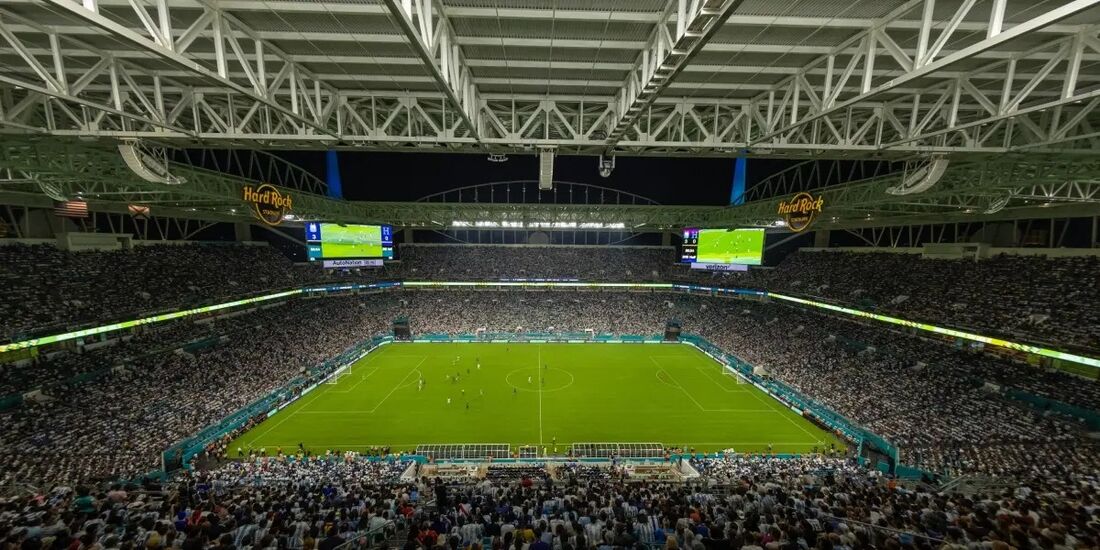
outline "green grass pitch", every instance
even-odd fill
[[[353,258],[381,258],[383,255],[383,246],[379,243],[355,243],[323,242],[321,245],[321,256],[326,259]]]
[[[321,230],[322,240],[321,245],[322,257],[329,259],[336,258],[379,258],[383,256],[382,247],[381,226],[341,226],[337,224],[323,224]]]
[[[764,242],[764,232],[760,230],[745,229],[741,230],[729,231],[722,229],[701,229],[697,251],[697,261],[704,263],[733,263],[749,265],[760,265]]]
[[[391,446],[394,451],[412,451],[420,443],[505,443],[513,445],[537,445],[553,453],[554,439],[559,453],[575,442],[656,442],[704,451],[731,449],[740,452],[764,451],[770,443],[775,452],[807,452],[840,441],[749,384],[738,384],[720,365],[695,348],[685,345],[526,343],[395,343],[379,348],[348,368],[335,384],[323,384],[240,437],[229,446],[229,454],[236,457],[236,448],[294,451],[300,442],[315,453],[327,450],[360,450],[373,446]]]

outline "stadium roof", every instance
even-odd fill
[[[600,154],[817,156],[878,158],[1018,152],[1096,153],[1100,98],[1100,0],[350,0],[5,0],[0,8],[0,130],[10,133],[112,138],[144,138],[179,146],[352,148],[506,152],[552,146],[562,153]]]

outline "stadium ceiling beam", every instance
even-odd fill
[[[663,17],[660,12],[624,9],[608,10],[586,9],[563,9],[528,7],[511,7],[447,6],[447,13],[451,19],[509,19],[529,21],[596,21],[618,23],[642,23],[655,24]],[[218,0],[218,8],[231,12],[260,12],[269,13],[276,9],[281,13],[372,15],[385,15],[389,13],[386,7],[379,4],[362,4],[316,0],[308,2],[280,2],[276,8],[265,0]],[[817,29],[865,29],[876,24],[876,19],[861,17],[827,17],[735,14],[726,21],[726,26],[754,26]],[[918,30],[921,24],[920,19],[898,19],[887,24],[885,28]],[[964,21],[959,23],[958,31],[986,31],[986,22]],[[1072,34],[1076,32],[1075,25],[1053,25],[1037,32]],[[130,9],[130,0],[97,0],[98,6]],[[34,5],[40,0],[6,0],[9,5]],[[182,0],[180,6],[189,8],[199,4],[200,0]]]
[[[994,78],[1004,79],[1000,74],[975,71],[966,73],[956,72],[943,75],[953,81],[966,81],[961,103],[956,105],[964,110],[976,108],[981,109],[987,104],[986,97],[1000,95],[1004,82],[996,82],[994,86],[982,81]],[[516,86],[596,88],[618,89],[621,81],[572,78],[534,78],[480,77],[478,83]],[[352,73],[320,73],[315,76],[331,83],[376,83],[431,84],[435,82],[431,77],[420,75],[376,75]],[[941,83],[930,88],[899,88],[891,91],[899,96],[920,96],[920,107],[935,105],[937,96],[950,86]],[[729,85],[722,83],[681,82],[670,82],[668,90],[727,90]],[[791,74],[787,71],[766,68],[753,72],[757,67],[725,67],[714,71],[735,74]],[[747,106],[751,101],[712,101],[705,97],[692,100],[674,99],[680,103],[695,104],[736,103]],[[158,70],[155,75],[163,78],[184,79],[190,74],[180,70]],[[1030,90],[1024,95],[1029,98],[1059,97],[1059,92],[1047,90]],[[1061,73],[1045,75],[1044,82],[1059,82],[1070,79],[1072,75]],[[1036,77],[1036,72],[1013,74],[1014,80],[1022,80],[1025,84]],[[895,98],[885,104],[903,111],[912,106]],[[763,84],[753,85],[739,84],[741,90],[769,90],[771,85]],[[217,94],[217,88],[197,88],[190,85],[177,88]],[[83,68],[64,68],[65,73],[77,77],[84,74]],[[337,92],[340,97],[363,95],[362,91],[349,90]],[[229,71],[229,78],[247,78],[247,72]],[[33,67],[11,68],[34,77]],[[44,49],[27,49],[32,54],[50,54]],[[879,107],[881,103],[868,102],[857,106]],[[495,95],[482,93],[482,99],[500,99]],[[557,101],[557,96],[540,96],[546,100]],[[92,85],[89,89],[103,89],[102,85]],[[102,56],[83,56],[90,60]],[[523,99],[513,94],[508,98]],[[1066,57],[1060,51],[1059,58]],[[1077,48],[1084,48],[1080,42]],[[107,54],[114,59],[119,57]]]
[[[1095,129],[1100,101],[1096,76],[1080,71],[1086,56],[1100,50],[1100,26],[1081,26],[1073,36],[1052,37],[1006,59],[992,62],[963,73],[938,74],[946,79],[923,88],[896,88],[890,91],[891,97],[879,103],[872,101],[851,105],[812,124],[787,133],[768,147],[790,144],[832,143],[843,146],[863,145],[885,151],[898,148],[921,149],[930,154],[958,151],[1001,149],[1007,152],[1051,148],[1061,143],[1080,142],[1079,147],[1099,150]],[[794,118],[800,105],[788,96],[773,109],[770,101],[765,113],[758,107],[754,112],[757,128],[769,128],[767,123]],[[1032,66],[1026,76],[1015,68],[1022,61]]]
[[[953,143],[985,144],[990,142],[1007,145],[1016,150],[1047,146],[1086,138],[1091,131],[1090,121],[1100,101],[1100,94],[1093,81],[1083,81],[1080,74],[1083,58],[1089,50],[1100,51],[1100,25],[1081,29],[1074,35],[1051,40],[1008,60],[996,62],[959,77],[911,95],[893,100],[884,107],[885,111],[900,116],[888,120],[896,131],[888,133],[882,144],[884,149],[899,145],[917,144],[931,146]],[[1026,79],[1015,78],[1017,63],[1036,51],[1052,54],[1040,70]],[[999,91],[979,90],[974,81],[987,79],[993,72],[1004,74]],[[1038,95],[1035,88],[1044,82],[1061,82],[1060,91]],[[982,105],[982,110],[961,114],[959,105],[976,103]],[[935,111],[917,105],[931,101],[943,106]]]
[[[1036,160],[1020,156],[952,166],[936,187],[923,193],[901,197],[887,193],[887,188],[900,182],[903,174],[875,175],[865,180],[817,188],[798,187],[824,199],[825,209],[815,223],[825,228],[864,227],[920,223],[937,223],[938,217],[960,221],[996,221],[1011,212],[1030,208],[1038,218],[1070,212],[1082,216],[1100,215],[1100,161]],[[756,200],[740,206],[696,213],[698,226],[725,227],[761,226],[782,230],[777,213],[780,202],[788,199],[789,195]]]
[[[467,65],[459,42],[440,0],[383,0],[414,51],[447,99],[449,104],[461,118],[468,134],[476,141],[480,141],[478,119],[480,98],[471,71]]]
[[[553,78],[481,77],[477,79],[478,84],[544,87],[606,88],[618,89],[623,82],[616,80],[605,80],[563,77]],[[332,84],[373,83],[432,84],[434,80],[430,76],[418,75],[406,75],[365,74],[346,72],[342,73],[317,73],[316,76]],[[695,69],[702,73],[719,73],[748,75],[769,74],[788,75],[794,71],[782,67],[732,66],[713,66],[715,70]],[[668,90],[728,90],[728,84],[684,81],[670,83]],[[977,72],[951,72],[942,75],[953,80],[964,79],[969,80],[1004,79],[1003,75],[994,73],[984,74]],[[928,88],[897,88],[893,93],[906,95],[929,92],[925,102],[930,104],[936,101],[931,96],[943,88],[943,84]],[[997,95],[1001,92],[1001,82],[997,82],[995,88],[984,82],[970,85],[980,87],[978,92],[986,96]],[[167,78],[187,78],[190,73],[180,70],[158,70],[155,75]],[[753,85],[739,84],[739,90],[769,90],[771,85],[761,84]],[[703,103],[730,103],[730,101],[715,101],[705,97],[692,100],[675,99],[680,102]],[[1024,72],[1012,75],[1015,80],[1027,82],[1035,76],[1035,72]],[[1065,80],[1068,76],[1060,73],[1046,75],[1045,82],[1057,82]],[[40,48],[27,48],[28,53],[35,55],[50,55],[50,51]],[[71,75],[79,76],[83,74],[84,68],[66,67],[65,72]],[[247,72],[232,70],[226,74],[231,78],[247,78]],[[71,55],[66,52],[70,58],[101,59],[103,55]],[[481,63],[472,62],[469,66],[494,67],[502,66],[492,62]],[[134,58],[125,54],[117,55],[111,52],[102,54],[115,59]],[[1040,90],[1028,94],[1035,97],[1058,94]],[[355,89],[337,92],[341,96],[364,93]],[[523,67],[524,63],[510,63],[510,68],[537,68],[533,62],[529,67]],[[481,94],[481,99],[500,98],[498,94]],[[191,90],[212,91],[217,89],[188,86]],[[420,65],[419,61],[411,60],[401,65]],[[570,69],[566,64],[555,63],[555,68]],[[27,65],[22,71],[32,74],[33,68]],[[543,96],[547,100],[558,100],[557,96]],[[585,67],[584,70],[601,70],[600,67]],[[750,104],[749,100],[738,100],[738,104]],[[508,95],[519,100],[521,94]],[[978,105],[980,100],[974,100],[973,105]],[[847,87],[853,91],[859,91],[854,87]],[[889,103],[898,103],[895,98]],[[360,59],[358,63],[369,63]],[[0,52],[0,58],[6,57]]]
[[[60,127],[73,126],[91,134],[102,128],[193,136],[179,112],[171,113],[164,108],[165,99],[186,103],[185,92],[165,92],[165,87],[177,86],[174,82],[129,62],[125,62],[84,42],[60,34],[50,27],[37,24],[18,15],[0,8],[0,46],[5,44],[15,53],[5,65],[8,73],[0,76],[0,83],[10,86],[10,104],[0,106],[0,126],[44,133]],[[86,62],[78,69],[67,67],[73,51],[85,52],[95,60]],[[28,47],[29,42],[44,42],[50,46],[46,49]],[[149,86],[138,86],[137,80],[148,82]],[[94,84],[97,80],[107,82],[105,86]],[[21,26],[18,37],[14,29]]]
[[[857,103],[870,101],[885,93],[922,78],[936,77],[939,72],[957,63],[971,59],[1100,4],[1100,0],[1072,0],[1006,30],[1003,26],[1006,3],[1001,1],[991,3],[985,38],[948,54],[943,49],[955,35],[963,19],[970,14],[977,0],[964,0],[947,22],[934,21],[934,0],[910,0],[892,12],[877,25],[850,38],[829,54],[810,63],[797,75],[781,82],[773,89],[758,97],[758,101],[773,105],[778,95],[791,104],[788,121],[777,116],[756,136],[749,141],[752,146],[783,138],[807,125],[845,111]],[[922,8],[922,19],[916,50],[911,53],[901,48],[886,30],[886,24],[914,11],[918,7]],[[874,71],[879,46],[888,54],[887,59],[901,68],[900,75],[874,86]],[[822,87],[815,87],[806,78],[805,71],[825,63],[826,74]],[[834,66],[838,56],[857,43],[857,53],[850,55],[848,63],[834,83]],[[856,67],[862,67],[857,76],[861,81],[858,94],[842,98],[842,91],[848,79],[856,75]],[[804,95],[810,106],[804,110],[797,105]],[[942,23],[943,28],[931,43],[932,31]]]
[[[928,213],[893,214],[882,216],[867,216],[845,219],[815,221],[814,229],[852,229],[947,224],[954,223],[988,223],[1032,219],[1091,217],[1100,214],[1100,210],[1093,204],[1057,203],[1046,207],[1041,204],[1025,204],[1004,209],[994,214],[986,214],[973,210],[969,211],[965,208],[957,208],[952,211],[943,211]]]
[[[97,0],[42,0],[64,15],[73,18],[193,75],[201,80],[212,83],[237,96],[240,103],[252,102],[282,118],[281,123],[289,124],[298,133],[317,133],[338,140],[338,134],[328,128],[326,122],[332,113],[336,98],[335,89],[317,79],[275,47],[259,38],[256,33],[235,18],[202,0],[202,12],[181,35],[176,36],[171,25],[173,19],[167,0],[158,0],[153,14],[141,3],[132,2],[131,7],[144,25],[142,31],[136,31],[99,13]],[[208,31],[213,35],[216,56],[214,69],[209,68],[184,54],[195,38]],[[269,78],[264,59],[265,49],[285,60],[279,72]],[[247,84],[229,79],[228,68],[231,60],[239,63],[248,76]],[[253,37],[252,43],[242,45],[237,34]],[[252,46],[253,52],[245,52],[245,45]],[[279,100],[290,101],[288,106]]]
[[[818,222],[824,226],[908,224],[921,215],[929,224],[946,215],[981,221],[1002,220],[1002,214],[1026,208],[1040,208],[1043,215],[1100,215],[1100,160],[1044,160],[1020,156],[954,166],[937,186],[928,192],[902,197],[886,194],[886,188],[897,183],[900,175],[873,176],[866,180],[811,189],[825,198],[826,210]],[[159,208],[182,208],[198,217],[221,220],[250,221],[249,207],[241,200],[241,188],[256,181],[174,162],[170,172],[187,180],[187,185],[169,186],[143,181],[120,162],[114,149],[93,147],[75,142],[18,140],[0,143],[0,168],[35,175],[35,179],[7,185],[8,191],[46,192],[55,198],[82,197],[89,201],[116,204],[144,204]],[[762,226],[782,230],[776,224],[778,203],[786,197],[774,196],[735,207],[697,206],[604,205],[413,202],[369,202],[339,201],[303,190],[282,188],[294,197],[293,214],[301,219],[315,219],[351,223],[390,223],[399,227],[443,228],[456,220],[623,223],[639,230],[656,231],[695,224],[716,227]]]
[[[616,95],[616,112],[607,140],[607,151],[612,151],[638,117],[669,85],[690,61],[696,56],[744,0],[673,0],[657,24],[646,45]]]
[[[565,38],[506,37],[483,35],[455,35],[458,44],[469,46],[499,46],[503,40],[511,46],[551,49],[608,49],[638,51],[646,48],[646,42],[640,40]],[[253,31],[247,35],[242,32],[236,34],[269,42],[325,42],[363,44],[396,44],[407,43],[402,36],[382,33],[331,32],[319,31],[266,31]],[[710,41],[703,47],[703,51],[721,53],[753,53],[783,55],[817,55],[823,58],[831,54],[839,56],[848,55],[859,50],[859,41],[838,47],[819,45],[792,45],[755,42],[718,42]],[[70,36],[93,36],[100,33],[93,28],[77,25],[51,25],[57,32]],[[971,59],[989,60],[1006,59],[1014,54],[1009,51],[992,50],[975,53]],[[1054,28],[1060,30],[1055,35],[1075,34],[1081,26],[1054,25],[1035,30],[1035,34]],[[940,53],[946,57],[959,51],[945,48]],[[493,61],[493,58],[470,57],[467,61]],[[212,32],[199,30],[197,36],[212,36]],[[198,59],[204,54],[188,52],[188,56]],[[356,55],[357,59],[370,61],[376,58]],[[331,56],[325,55],[324,59],[341,59],[339,55]],[[299,55],[285,57],[299,61]],[[794,69],[804,70],[806,66],[799,66]],[[1091,55],[1088,59],[1095,60],[1097,56]],[[309,59],[308,53],[301,60]],[[543,61],[541,67],[549,65]],[[177,28],[176,33],[183,32]]]
[[[150,208],[151,215],[155,217],[163,217],[190,220],[235,223],[244,221],[248,222],[247,218],[235,215],[224,215],[214,210],[171,206],[155,205]],[[151,195],[143,195],[139,193],[135,193],[129,196],[121,195],[113,197],[110,201],[92,199],[88,201],[89,211],[107,214],[132,215],[128,207],[131,204],[143,204]],[[51,198],[42,194],[24,191],[0,190],[0,204],[12,206],[52,210],[56,202]],[[128,203],[127,199],[135,199]]]

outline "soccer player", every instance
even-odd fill
[[[483,397],[484,395],[484,391],[483,389],[479,389],[480,396]]]
[[[466,411],[469,411],[470,407],[470,405],[468,401],[466,403]]]
[[[465,394],[465,389],[462,389],[461,392],[461,393],[464,398]]]
[[[513,394],[515,397],[518,393],[518,388],[514,387],[513,388]]]
[[[451,399],[449,396],[447,399],[447,403],[448,407],[450,405],[452,400]]]
[[[528,383],[531,384],[532,382],[532,378],[530,375],[528,378]]]

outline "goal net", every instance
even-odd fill
[[[342,367],[327,378],[324,382],[326,384],[334,385],[339,383],[343,378],[349,374],[349,369],[346,367]]]
[[[724,368],[723,371],[724,374],[734,379],[737,384],[751,384],[748,380],[741,375],[730,370]]]

